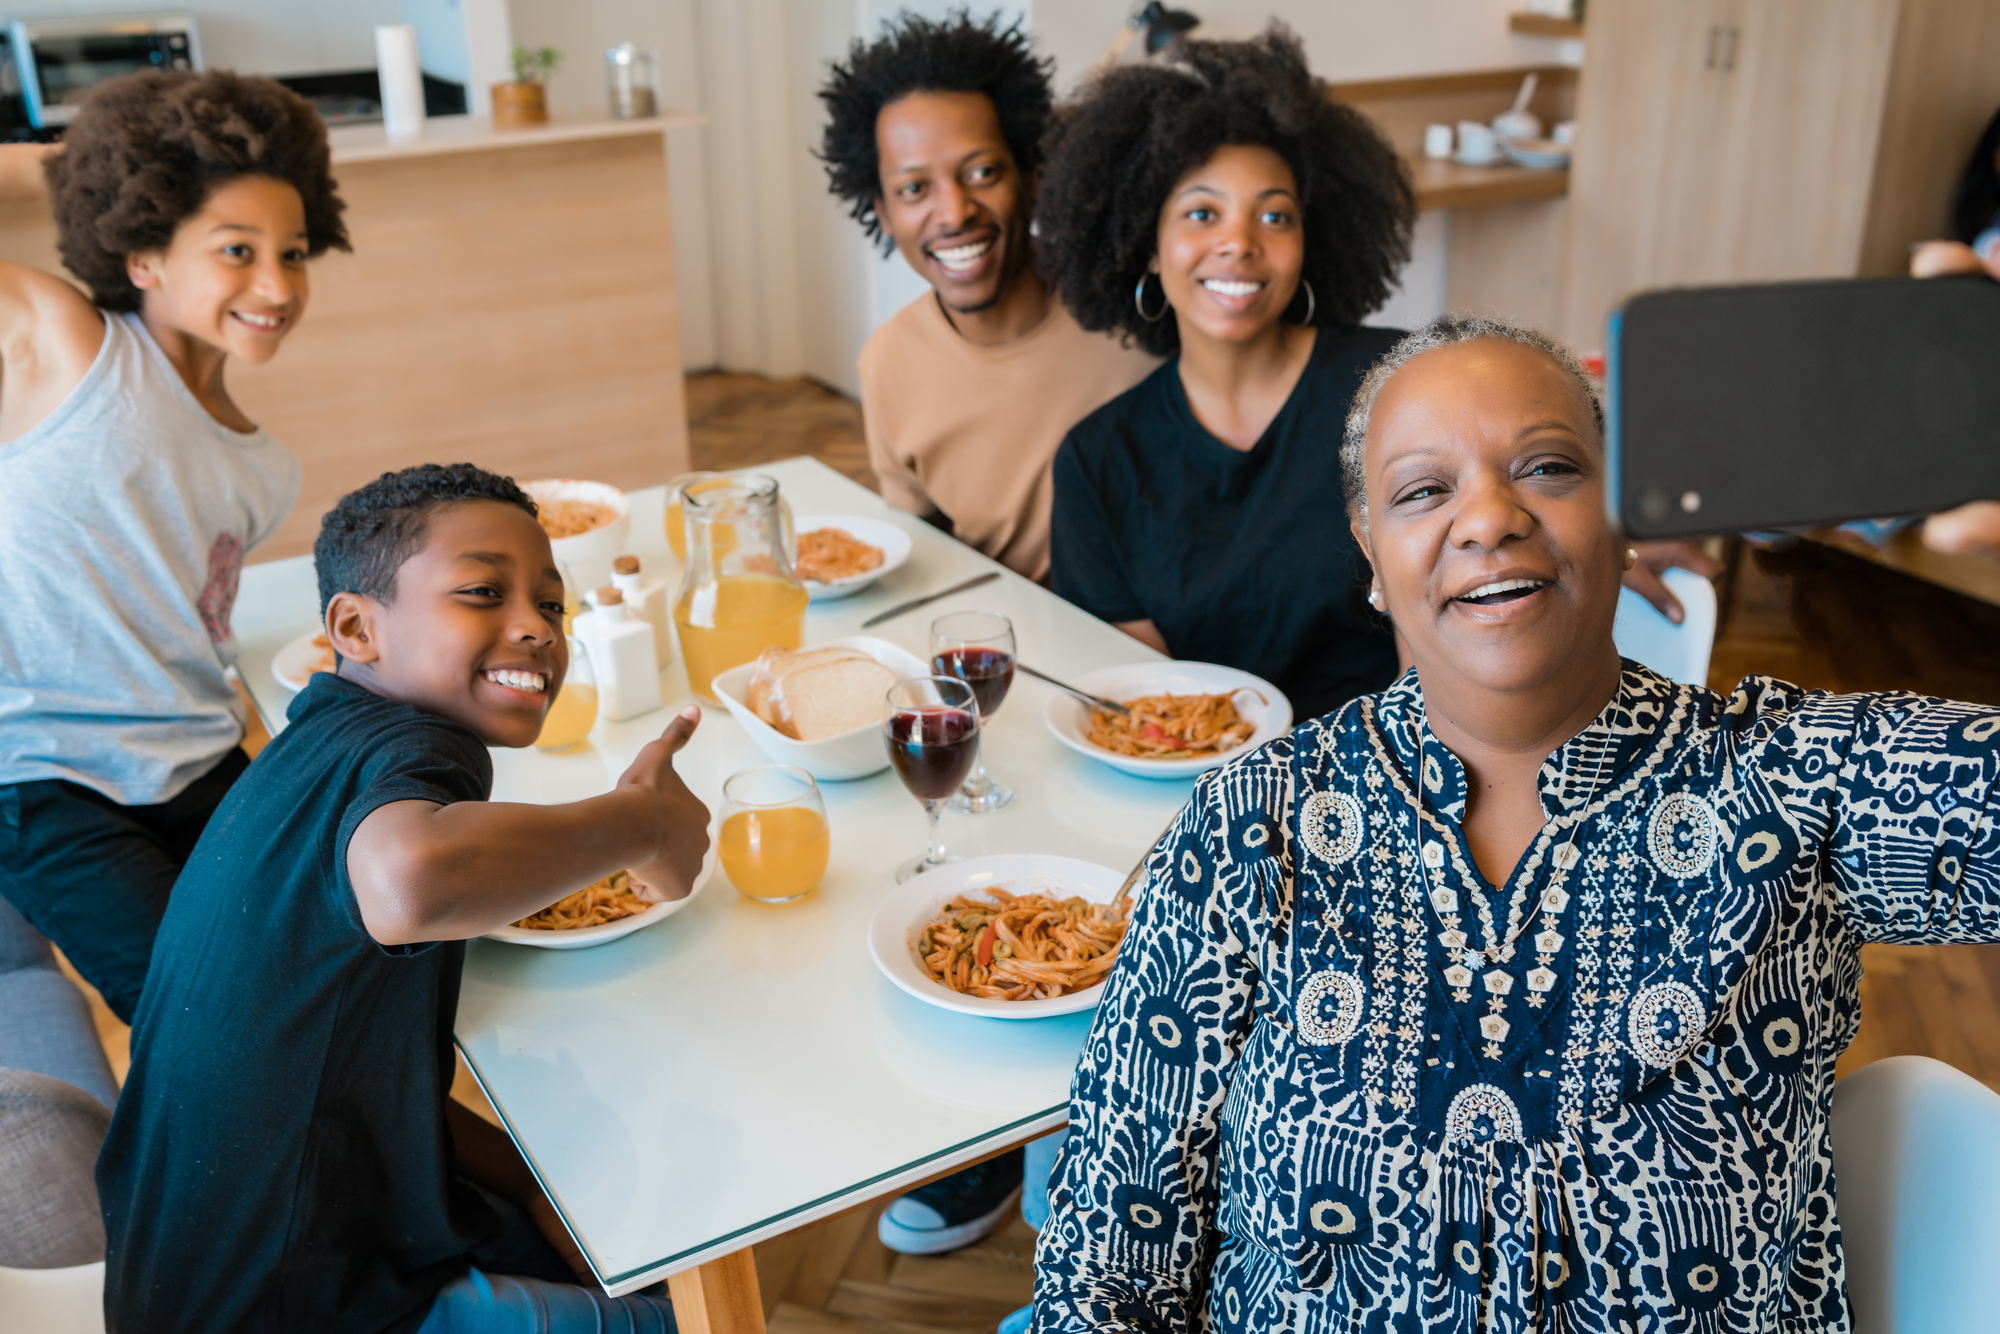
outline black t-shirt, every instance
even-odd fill
[[[1321,327],[1308,364],[1281,410],[1251,451],[1233,450],[1208,433],[1192,412],[1174,360],[1073,427],[1055,458],[1051,580],[1056,593],[1105,621],[1153,621],[1175,657],[1223,664],[1260,675],[1287,693],[1299,721],[1328,712],[1351,698],[1382,689],[1394,678],[1397,660],[1393,637],[1366,604],[1368,567],[1348,528],[1339,453],[1347,407],[1366,372],[1401,336],[1397,330]]]
[[[468,1252],[499,1229],[497,1216],[455,1176],[444,1106],[454,1074],[451,1040],[465,948],[462,942],[382,948],[366,933],[346,870],[346,843],[363,818],[385,803],[414,799],[446,804],[489,797],[493,769],[486,749],[469,729],[322,673],[291,704],[288,727],[259,755],[216,812],[177,882],[156,942],[133,1034],[132,1065],[96,1170],[109,1244],[105,1301],[110,1331],[404,1332],[421,1324],[439,1289],[466,1271]]]

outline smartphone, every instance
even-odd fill
[[[1971,278],[1822,281],[1652,292],[1633,298],[1612,318],[1608,351],[1608,501],[1625,533],[1636,538],[1672,538],[1930,513],[1973,499],[2000,499],[2000,282]]]

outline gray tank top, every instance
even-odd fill
[[[230,620],[244,555],[281,523],[297,496],[302,473],[297,459],[261,429],[242,434],[222,426],[198,403],[137,315],[107,315],[104,342],[86,375],[49,417],[18,439],[0,444],[0,754],[0,784],[47,779],[73,780],[129,806],[165,802],[210,769],[244,735],[243,707],[224,673],[235,652]]]

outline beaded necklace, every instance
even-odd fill
[[[1603,789],[1608,757],[1600,756],[1594,768],[1591,789],[1572,827],[1569,839],[1550,856],[1555,872],[1532,912],[1521,915],[1528,886],[1524,883],[1516,889],[1508,908],[1510,932],[1498,942],[1489,907],[1481,895],[1479,909],[1485,946],[1474,946],[1458,924],[1457,892],[1448,886],[1431,887],[1424,853],[1423,804],[1424,769],[1427,762],[1427,721],[1417,722],[1418,759],[1412,796],[1420,882],[1442,928],[1439,942],[1448,950],[1459,952],[1460,961],[1444,969],[1443,976],[1458,1004],[1471,1003],[1475,969],[1492,967],[1479,979],[1488,994],[1489,1012],[1478,1021],[1487,1043],[1482,1054],[1496,1060],[1512,1026],[1503,1015],[1515,978],[1497,965],[1512,959],[1516,942],[1539,919],[1545,928],[1536,935],[1537,967],[1527,974],[1529,1007],[1540,1008],[1558,979],[1550,966],[1566,942],[1553,922],[1566,908],[1570,898],[1564,886],[1569,873],[1580,860],[1575,846],[1588,811]]]

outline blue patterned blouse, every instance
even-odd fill
[[[1827,1123],[1835,1058],[1856,1032],[1862,942],[2000,941],[2000,843],[1993,812],[2000,711],[1902,694],[1833,696],[1751,676],[1729,697],[1671,683],[1628,661],[1616,699],[1540,769],[1546,824],[1503,887],[1486,883],[1464,847],[1465,773],[1427,728],[1415,673],[1208,776],[1148,864],[1147,887],[1074,1078],[1071,1125],[1037,1259],[1037,1330],[1845,1331],[1848,1325]]]

